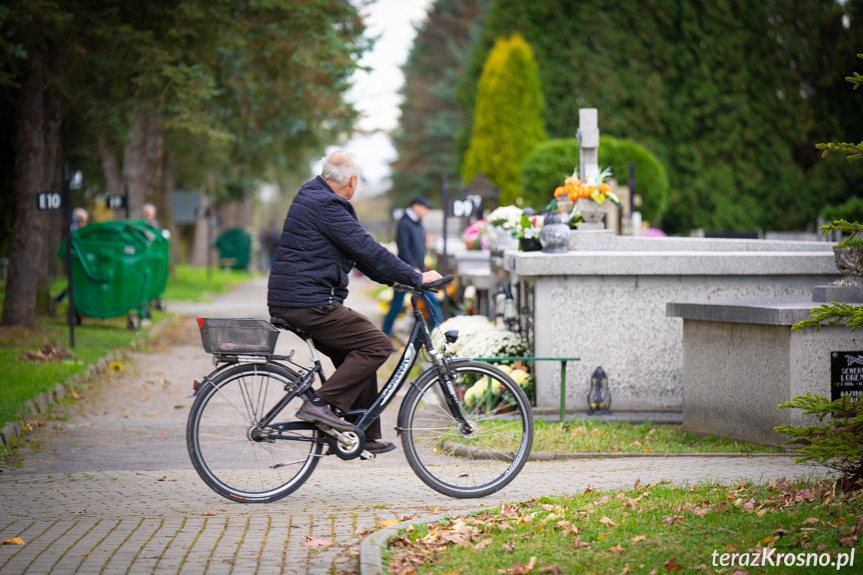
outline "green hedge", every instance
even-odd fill
[[[666,171],[656,157],[642,146],[631,140],[600,136],[599,161],[600,169],[610,166],[613,174],[624,186],[628,178],[630,163],[634,163],[638,193],[642,199],[640,210],[644,219],[657,227],[668,206],[669,198],[669,183]],[[537,145],[521,165],[520,192],[525,204],[536,209],[543,209],[553,197],[554,189],[564,183],[564,179],[573,173],[578,164],[578,143],[576,138],[548,140]]]
[[[846,202],[837,206],[829,206],[823,209],[820,216],[829,222],[837,220],[844,220],[850,222],[863,222],[863,198],[859,197],[853,197]]]

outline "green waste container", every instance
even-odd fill
[[[149,305],[154,293],[163,292],[168,270],[156,272],[155,268],[162,259],[167,268],[167,258],[163,258],[161,251],[164,247],[156,238],[162,235],[142,222],[128,221],[116,221],[90,224],[73,232],[71,238],[74,251],[71,263],[73,295],[76,312],[83,316],[99,318],[111,318],[129,314],[129,328],[137,330],[140,326],[140,319],[148,316]],[[65,240],[58,250],[58,258],[64,258],[66,254]],[[158,246],[151,252],[154,242]],[[131,315],[130,311],[137,311],[137,315]]]
[[[244,230],[239,228],[232,228],[223,232],[216,240],[215,245],[219,250],[220,267],[224,267],[239,270],[246,270],[249,265],[251,257],[252,239],[251,235]]]
[[[148,225],[144,219],[138,220],[127,220],[126,223],[140,231],[144,236],[148,243],[146,260],[147,268],[147,276],[145,288],[145,299],[150,305],[162,309],[161,297],[166,287],[169,273],[170,249],[170,241],[162,235],[161,231]]]

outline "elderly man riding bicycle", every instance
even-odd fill
[[[271,316],[283,319],[311,336],[317,349],[329,357],[337,369],[310,401],[306,400],[297,412],[297,418],[326,425],[338,430],[349,431],[353,426],[333,413],[328,406],[333,405],[344,412],[368,407],[377,395],[377,370],[392,353],[392,343],[386,335],[366,317],[343,305],[348,292],[349,273],[355,267],[373,280],[388,285],[398,283],[420,288],[422,284],[442,278],[437,271],[420,273],[381,246],[360,224],[350,202],[357,189],[360,169],[356,158],[351,153],[336,151],[324,158],[321,174],[301,187],[288,212],[269,277],[268,302]],[[396,448],[393,443],[382,440],[380,423],[378,419],[366,429],[366,450],[372,453],[384,453]]]

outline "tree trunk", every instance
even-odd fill
[[[42,185],[45,160],[43,85],[41,78],[43,58],[37,50],[31,50],[25,62],[16,103],[15,184],[17,206],[10,253],[2,324],[9,326],[22,326],[31,328],[36,326],[36,289],[40,271],[39,256],[42,252],[44,240],[44,219],[36,208],[36,196]]]
[[[61,51],[52,46],[46,63],[47,81],[43,102],[44,114],[44,132],[45,146],[42,190],[62,190],[61,149],[61,124],[62,102],[59,89],[64,79],[64,71]],[[50,281],[52,277],[60,274],[64,268],[56,256],[57,249],[65,236],[65,218],[63,212],[47,212],[42,215],[46,221],[46,233],[41,256],[41,271],[37,284],[37,312],[52,315],[56,314],[56,305],[50,293]]]
[[[105,135],[99,135],[97,139],[97,146],[106,183],[108,193],[112,195],[122,195],[124,192],[121,179],[120,171],[115,151]]]
[[[208,263],[208,250],[210,250],[210,256],[209,263],[215,267],[217,264],[217,255],[212,249],[212,243],[217,239],[217,231],[214,229],[210,230],[211,221],[215,216],[215,206],[211,201],[203,192],[200,196],[198,207],[202,210],[210,209],[210,216],[207,218],[201,218],[196,221],[195,229],[190,258],[190,265],[200,267],[207,267]]]
[[[164,166],[164,122],[162,118],[151,114],[147,114],[146,121],[146,127],[147,131],[145,149],[147,162],[146,189],[145,195],[146,201],[153,204],[157,209],[157,218],[164,227],[164,214],[158,209],[162,203],[164,188],[163,170]]]
[[[128,207],[130,218],[141,218],[141,208],[146,201],[148,168],[147,148],[146,141],[148,132],[147,127],[147,114],[138,106],[134,111],[130,131],[130,139],[124,150],[122,167],[123,183],[128,186]]]
[[[170,246],[170,275],[174,278],[174,264],[180,261],[179,244],[179,237],[173,216],[172,205],[174,187],[173,170],[173,154],[169,152],[164,154],[163,181],[163,192],[161,200],[157,206],[158,212],[162,214],[161,222],[163,227],[168,229],[171,235]]]

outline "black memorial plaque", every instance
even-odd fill
[[[863,351],[852,351],[848,352],[831,352],[831,400],[834,401],[843,396],[850,396],[855,399],[863,397]]]

